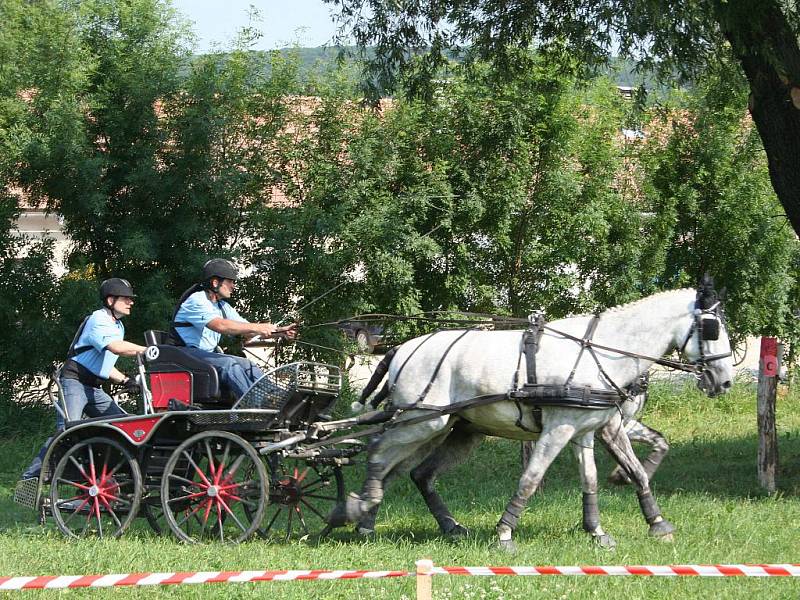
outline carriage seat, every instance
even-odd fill
[[[153,396],[153,407],[157,410],[167,410],[171,399],[187,406],[197,404],[227,404],[227,400],[221,397],[218,373],[214,367],[187,353],[183,347],[174,345],[168,333],[155,330],[147,330],[144,337],[148,347],[156,346],[159,354],[154,358],[147,357],[147,370],[151,392]]]

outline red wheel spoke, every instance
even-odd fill
[[[99,500],[96,496],[94,499],[94,505],[93,510],[96,516],[98,528],[99,537],[103,538],[103,534],[102,521],[100,511],[100,504]]]
[[[187,509],[186,515],[177,524],[179,526],[186,522],[191,516],[198,512],[203,508],[205,503],[210,503],[210,498],[204,502],[199,502],[194,509],[190,511]]]
[[[229,507],[222,498],[219,498],[219,502],[225,510],[231,517],[240,528],[243,532],[247,530]]]
[[[337,498],[332,496],[326,496],[315,494],[304,494],[303,496],[305,497],[317,499],[322,500],[333,501],[337,501]]]
[[[196,472],[207,486],[211,484],[204,473],[197,465],[190,455],[184,450],[184,454]]]
[[[225,465],[227,464],[229,456],[230,446],[231,443],[229,439],[226,443],[222,458],[218,463],[219,467],[218,468],[218,473],[221,477],[225,470]],[[218,478],[217,483],[221,485],[221,483]]]
[[[90,486],[85,485],[80,483],[69,480],[59,478],[55,483],[56,484],[60,482],[85,491],[89,490]]]
[[[196,492],[190,494],[174,498],[170,498],[167,502],[169,504],[179,501],[183,500],[187,500],[196,498],[206,496],[206,492]]]
[[[193,481],[175,474],[170,474],[169,477],[171,479],[175,479],[189,485],[197,487],[201,489],[206,490],[209,486],[200,482]]]
[[[306,535],[310,535],[310,532],[303,517],[302,512],[299,506],[300,505],[298,505],[294,507],[294,509],[297,514],[299,520],[303,529],[306,534]]]
[[[298,476],[297,471],[296,467],[295,469],[295,477],[296,483],[300,484],[306,477],[310,469],[310,467],[306,467],[306,468],[302,473],[302,474]]]
[[[121,521],[117,518],[116,514],[111,506],[106,500],[106,499],[101,497],[100,500],[104,505],[106,507],[107,511],[118,527],[121,527]]]
[[[218,479],[212,451],[209,443],[207,439],[204,442],[206,450],[208,461],[208,468],[211,479],[212,482],[216,483]]]
[[[324,521],[325,520],[325,516],[320,513],[316,508],[307,501],[306,500],[301,498],[301,503],[314,513],[317,516]]]
[[[95,466],[94,455],[91,443],[87,447],[90,464],[90,476],[89,480],[93,485],[97,483]]]
[[[222,485],[227,485],[232,481],[235,474],[242,462],[246,457],[244,454],[240,454],[232,464],[230,469],[221,482]]]
[[[90,499],[87,495],[77,508],[65,519],[65,523],[66,523],[76,514],[81,511],[82,508],[87,505],[90,500]]]
[[[69,459],[75,466],[86,480],[89,481],[90,479],[89,475],[86,472],[84,468],[74,457],[75,456],[70,455]]]
[[[216,503],[217,513],[217,520],[220,536],[220,541],[224,543],[225,539],[222,521],[222,510],[219,502]]]

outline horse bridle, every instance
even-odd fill
[[[544,329],[560,336],[577,342],[585,348],[595,348],[634,358],[646,360],[666,367],[691,373],[699,380],[704,380],[713,385],[715,381],[714,374],[707,368],[710,363],[732,356],[732,352],[706,355],[704,348],[704,342],[718,340],[720,326],[723,319],[720,313],[720,302],[716,301],[713,305],[707,308],[701,308],[700,299],[696,300],[692,323],[685,339],[679,350],[679,355],[684,356],[686,348],[694,333],[698,332],[699,357],[693,361],[653,357],[595,343],[588,337],[579,337],[555,329],[545,324]],[[713,326],[710,321],[714,322]]]
[[[703,342],[714,341],[719,338],[719,329],[723,321],[720,311],[720,301],[716,301],[712,306],[705,308],[698,306],[700,301],[696,301],[693,322],[679,351],[682,357],[685,353],[685,349],[696,331],[698,335],[698,346],[699,356],[697,360],[687,363],[699,366],[703,371],[709,363],[732,356],[732,352],[706,355]]]

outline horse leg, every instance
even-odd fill
[[[511,552],[516,549],[511,536],[530,497],[538,487],[551,463],[574,435],[575,429],[572,425],[562,424],[554,428],[550,429],[545,426],[534,448],[532,456],[524,470],[518,485],[518,490],[509,502],[496,527],[500,547]]]
[[[615,415],[600,431],[601,440],[605,446],[635,486],[641,510],[646,521],[650,526],[649,535],[671,541],[675,527],[661,516],[661,512],[649,488],[649,479],[645,470],[633,451],[630,441],[624,429],[620,415]]]
[[[616,545],[615,540],[603,530],[600,524],[600,517],[598,505],[598,482],[597,471],[594,456],[594,432],[589,432],[572,440],[573,448],[579,467],[582,485],[583,523],[584,530],[591,535],[594,541],[603,548],[613,549]]]
[[[374,438],[369,445],[366,477],[360,494],[350,493],[342,504],[336,506],[326,518],[330,528],[339,527],[351,522],[367,525],[371,522],[368,514],[379,506],[383,499],[384,481],[396,467],[413,456],[423,446],[438,436],[443,440],[447,433],[448,416],[405,427],[400,426]]]
[[[462,463],[480,443],[485,438],[484,434],[465,431],[463,428],[455,427],[442,444],[435,448],[425,459],[421,464],[411,471],[410,475],[423,497],[431,513],[436,520],[442,533],[453,537],[467,535],[469,531],[455,520],[441,497],[435,488],[436,479],[442,473]]]
[[[363,513],[356,524],[356,532],[363,536],[369,536],[375,533],[375,526],[380,504],[376,504],[372,507]],[[384,478],[382,484],[384,489],[386,489],[391,481],[398,475],[399,465],[398,465]]]
[[[632,420],[627,423],[625,428],[630,441],[634,443],[642,443],[651,447],[649,454],[641,461],[649,480],[652,481],[654,475],[670,448],[669,444],[663,434],[636,420]],[[608,482],[619,485],[629,484],[630,480],[618,465],[608,477]]]

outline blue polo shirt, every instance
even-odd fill
[[[205,291],[198,291],[191,295],[183,302],[175,316],[174,323],[189,323],[189,326],[176,326],[175,329],[183,340],[186,345],[208,351],[213,352],[220,342],[221,334],[206,327],[209,322],[216,318],[222,318],[244,323],[249,322],[239,315],[237,311],[229,304],[223,300],[216,303],[210,301]]]
[[[94,311],[86,322],[82,332],[75,344],[75,348],[88,347],[88,349],[73,357],[74,360],[85,367],[98,377],[107,379],[118,358],[116,354],[107,350],[107,346],[113,342],[124,339],[124,326],[121,321],[116,319],[105,309]]]

